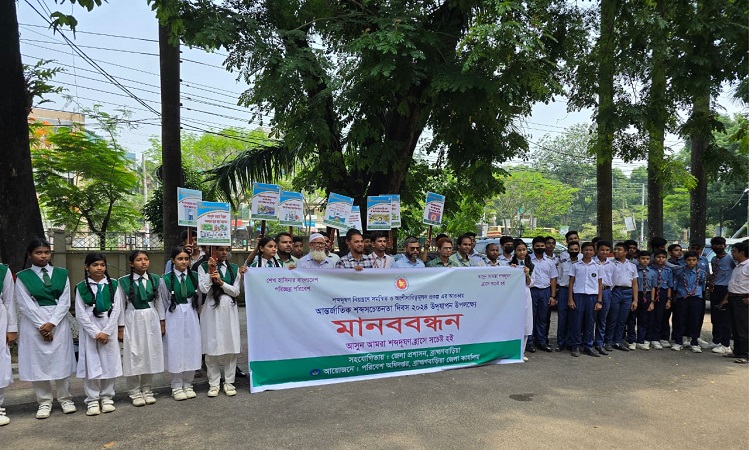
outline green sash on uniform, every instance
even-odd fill
[[[147,309],[151,307],[150,302],[154,300],[159,283],[159,277],[158,277],[150,273],[145,285],[145,297],[141,292],[139,280],[133,280],[134,283],[133,290],[135,294],[131,303],[135,309]],[[118,282],[122,288],[127,299],[129,297],[131,286],[131,282],[129,276],[126,276],[119,279]]]
[[[219,271],[221,280],[233,286],[234,281],[235,281],[238,274],[239,269],[237,265],[229,262],[228,266],[231,266],[232,270],[230,275],[229,267],[227,267],[224,274],[222,275],[220,269]],[[201,265],[207,275],[209,272],[208,266],[207,262]],[[234,274],[234,277],[230,276]]]
[[[111,310],[112,304],[112,300],[111,289],[117,290],[117,280],[111,280],[112,285],[110,288],[110,284],[104,284],[102,290],[100,304],[97,304],[96,299],[92,295],[92,291],[87,287],[88,281],[83,281],[79,282],[76,287],[82,299],[87,306],[96,306],[98,311],[102,312]]]
[[[61,268],[54,268],[51,279],[52,285],[49,287],[45,286],[43,282],[33,269],[25,269],[17,274],[18,279],[20,280],[40,306],[56,306],[58,300],[63,293],[68,279],[68,270]]]
[[[185,304],[189,303],[188,299],[191,299],[197,290],[197,286],[194,286],[192,278],[188,275],[186,270],[185,276],[185,280],[187,288],[186,296],[183,296],[179,288],[180,282],[179,275],[175,272],[175,278],[176,288],[173,288],[172,283],[172,272],[163,275],[163,279],[169,292],[174,291],[175,304]]]
[[[4,284],[4,280],[8,270],[8,266],[3,264],[0,264],[0,292],[2,292]]]

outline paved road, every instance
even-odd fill
[[[2,449],[73,448],[197,448],[467,449],[516,448],[744,448],[748,448],[748,368],[714,354],[650,350],[620,353],[600,358],[573,358],[566,354],[534,353],[527,364],[485,366],[437,373],[270,392],[250,395],[244,381],[236,397],[205,398],[206,384],[198,387],[198,398],[178,403],[161,389],[157,405],[135,408],[118,395],[117,412],[87,418],[81,406],[78,413],[64,416],[56,405],[51,418],[43,421],[33,419],[36,405],[27,402],[7,407],[13,423],[0,429]]]

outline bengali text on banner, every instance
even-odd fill
[[[251,392],[423,373],[490,363],[521,362],[525,311],[524,306],[525,289],[523,271],[508,267],[429,269],[369,269],[359,272],[353,270],[271,269],[250,270],[245,275],[245,286]]]

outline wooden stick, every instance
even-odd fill
[[[266,226],[266,220],[262,220],[261,223],[261,228],[260,233],[263,238],[265,236]]]
[[[427,239],[425,244],[423,257],[423,261],[426,261],[429,250],[431,245],[432,233],[432,226],[431,224],[428,228],[428,230]]]
[[[293,226],[289,226],[289,234],[293,236],[294,236],[293,228],[294,228]]]

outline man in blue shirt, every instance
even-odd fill
[[[393,263],[392,268],[424,268],[425,266],[424,262],[420,259],[418,257],[421,247],[417,238],[413,237],[408,237],[404,243],[404,257],[397,260]]]

